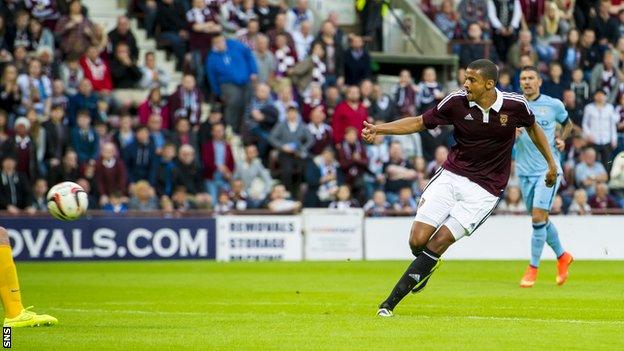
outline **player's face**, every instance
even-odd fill
[[[467,93],[467,97],[469,101],[474,101],[479,100],[485,91],[490,90],[494,87],[494,80],[486,80],[477,70],[471,69],[467,69],[465,75],[464,88]]]
[[[540,89],[542,81],[537,72],[533,71],[523,71],[520,75],[520,82],[522,91],[525,96],[531,96],[539,94]]]

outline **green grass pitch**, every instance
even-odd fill
[[[136,350],[190,349],[197,350],[561,350],[624,350],[624,262],[579,261],[572,264],[570,280],[560,288],[554,284],[555,267],[553,261],[543,262],[536,286],[531,289],[519,289],[518,282],[527,262],[514,261],[446,261],[421,294],[408,296],[396,310],[393,319],[379,319],[375,315],[377,305],[388,293],[409,262],[218,263],[205,261],[159,261],[154,262],[18,263],[24,303],[35,305],[35,311],[55,315],[61,323],[57,326],[46,328],[13,329],[13,348],[19,350],[88,350],[111,349]]]

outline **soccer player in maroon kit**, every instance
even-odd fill
[[[524,127],[531,139],[548,163],[548,171],[545,178],[546,186],[553,187],[557,176],[557,167],[544,133],[537,123],[524,97],[518,94],[504,93],[495,88],[498,77],[497,65],[486,59],[479,59],[468,65],[465,76],[464,89],[450,94],[436,106],[417,117],[408,117],[389,123],[374,125],[364,122],[363,139],[370,144],[377,135],[411,134],[442,125],[453,125],[457,144],[452,148],[444,165],[432,178],[426,187],[420,201],[416,217],[411,229],[409,244],[416,259],[411,263],[386,300],[379,305],[378,316],[391,317],[395,306],[411,291],[415,293],[423,289],[440,262],[440,257],[451,245],[462,237],[471,235],[487,218],[495,208],[506,186],[510,173],[512,148],[514,144],[516,128]]]

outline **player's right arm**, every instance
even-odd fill
[[[364,128],[362,131],[362,137],[366,143],[372,143],[376,135],[402,135],[415,133],[426,129],[421,115],[416,117],[406,117],[392,122],[375,125],[364,121]]]
[[[402,135],[416,133],[427,129],[431,129],[435,128],[439,125],[448,125],[453,124],[452,118],[453,114],[453,106],[460,105],[466,103],[465,91],[461,90],[450,94],[434,107],[426,111],[421,116],[402,118],[392,122],[376,125],[364,122],[364,128],[362,132],[362,138],[368,143],[372,143],[376,135]]]

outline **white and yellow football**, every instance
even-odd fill
[[[81,186],[73,182],[66,181],[55,185],[49,190],[46,198],[47,200],[47,206],[51,215],[57,219],[65,221],[71,221],[80,218],[86,211],[88,207],[88,195]]]

